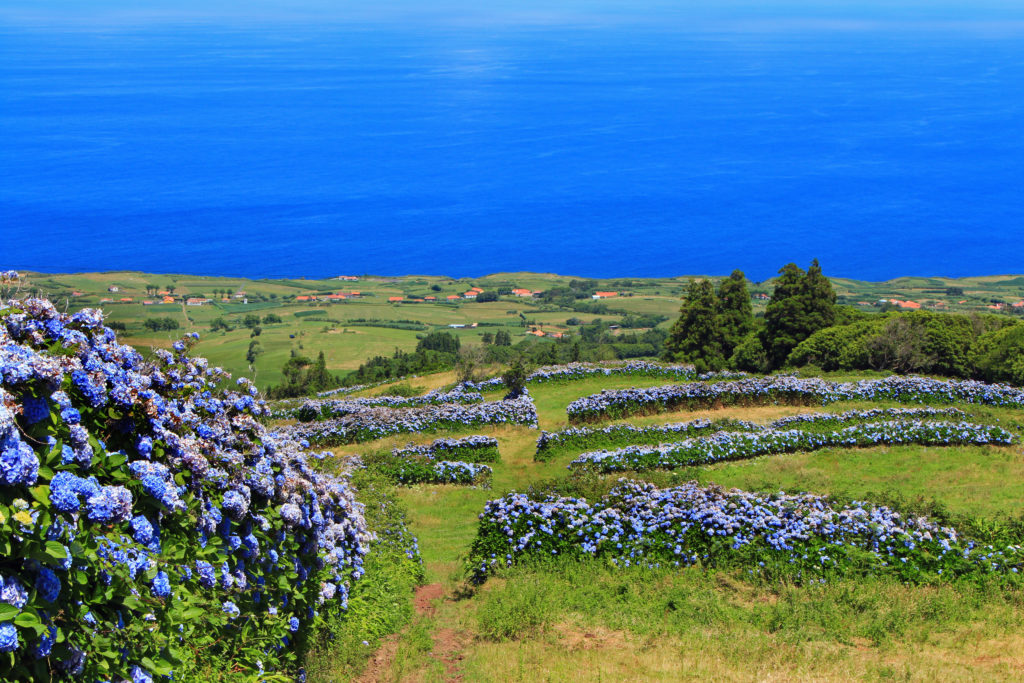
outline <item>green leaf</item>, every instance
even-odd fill
[[[49,485],[40,485],[31,488],[30,492],[33,498],[42,505],[49,505]]]
[[[0,603],[0,622],[4,622],[12,620],[19,614],[20,610],[16,607],[7,603]]]
[[[15,625],[35,631],[37,635],[40,635],[46,631],[46,627],[41,622],[36,614],[29,612],[22,612],[13,619]]]
[[[47,541],[45,545],[45,553],[51,558],[55,560],[65,560],[68,556],[65,547],[60,543],[56,541]]]

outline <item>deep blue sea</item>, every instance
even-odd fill
[[[0,265],[54,272],[121,269],[262,277],[429,273],[465,276],[524,269],[587,276],[660,276],[745,270],[754,280],[770,277],[782,264],[819,258],[827,274],[879,280],[901,275],[1024,273],[1024,33],[1008,31],[845,29],[689,30],[684,26],[251,26],[243,28],[157,25],[139,28],[61,30],[0,25]]]

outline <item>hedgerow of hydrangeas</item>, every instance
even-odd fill
[[[808,413],[780,418],[765,425],[733,419],[711,420],[703,418],[687,422],[658,425],[636,426],[629,424],[617,424],[600,427],[573,426],[554,432],[542,431],[536,445],[535,461],[547,461],[559,454],[616,446],[659,444],[685,437],[722,431],[761,431],[765,429],[808,429],[833,428],[844,425],[887,419],[930,419],[965,418],[966,414],[958,408],[905,408],[854,410],[838,413]]]
[[[833,431],[778,430],[768,429],[757,432],[719,432],[709,436],[695,437],[681,442],[649,446],[634,445],[611,451],[603,450],[584,453],[570,463],[569,468],[590,468],[602,473],[619,472],[628,470],[669,469],[751,458],[761,456],[836,447],[871,447],[883,445],[914,445],[937,446],[970,445],[1010,445],[1018,440],[1013,434],[997,426],[962,422],[888,421],[884,422],[856,424]]]
[[[840,575],[889,574],[908,582],[929,582],[967,576],[1004,575],[1015,581],[1024,562],[1021,546],[998,548],[979,545],[922,517],[905,516],[889,508],[859,502],[839,507],[816,495],[763,494],[690,483],[661,490],[647,483],[622,480],[607,496],[592,504],[580,498],[550,497],[540,501],[516,492],[486,503],[468,561],[475,581],[482,581],[496,571],[528,557],[547,558],[558,556],[601,558],[618,567],[639,566],[739,566],[757,574],[785,576],[798,581],[812,581]]]
[[[840,383],[814,378],[772,376],[714,383],[696,382],[686,384],[604,391],[575,400],[566,407],[569,421],[574,423],[621,418],[632,415],[681,410],[707,409],[732,405],[764,405],[768,404],[821,405],[840,401],[861,400],[873,401],[882,400],[920,404],[967,404],[1024,407],[1024,390],[1001,384],[989,384],[977,381],[939,380],[921,377],[892,376],[887,378]]]
[[[527,391],[518,397],[506,400],[467,405],[449,404],[394,409],[373,407],[336,419],[297,424],[281,429],[296,438],[324,446],[335,446],[376,440],[393,434],[410,433],[424,433],[471,428],[487,425],[522,425],[536,429],[538,419],[536,407]]]
[[[662,365],[645,361],[629,361],[624,364],[603,364],[576,362],[560,365],[544,366],[528,374],[526,378],[527,383],[573,382],[597,376],[620,376],[653,377],[683,381],[736,379],[748,376],[746,372],[724,371],[698,374],[693,365]],[[491,391],[505,388],[503,377],[495,377],[479,382],[464,382],[461,386],[466,389],[478,391]]]
[[[382,396],[344,399],[333,399],[307,400],[297,407],[286,408],[278,411],[271,411],[274,418],[285,418],[294,417],[303,421],[326,419],[357,413],[371,407],[402,408],[460,403],[461,404],[474,404],[483,402],[483,396],[477,392],[465,391],[460,385],[448,392],[435,391],[419,396],[406,397],[394,396]]]
[[[296,673],[302,642],[327,613],[344,609],[351,584],[360,577],[369,539],[361,507],[344,481],[314,472],[307,453],[297,442],[267,432],[257,419],[267,412],[250,382],[240,378],[235,389],[226,387],[227,374],[186,353],[196,334],[146,362],[133,348],[119,344],[98,310],[85,309],[68,317],[44,300],[9,301],[0,311],[0,650],[0,680],[42,680],[69,675],[87,680],[147,680],[156,675],[187,679],[197,666],[229,661],[228,676],[250,679],[269,671]]]
[[[445,461],[423,456],[397,457],[388,456],[373,461],[372,466],[380,472],[396,483],[405,485],[418,484],[452,484],[478,486],[489,489],[493,473],[492,469],[489,465],[457,461]]]
[[[490,463],[497,462],[500,458],[497,438],[481,435],[472,435],[467,437],[457,438],[440,438],[427,445],[417,446],[411,444],[403,448],[393,450],[393,454],[397,457],[424,456],[435,459],[456,460],[472,463]]]

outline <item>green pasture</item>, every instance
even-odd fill
[[[465,583],[465,559],[484,503],[506,491],[568,479],[568,454],[543,464],[533,461],[537,431],[517,426],[464,431],[497,437],[501,453],[491,489],[422,485],[397,489],[422,552],[427,585],[438,584],[437,597],[381,650],[371,668],[376,680],[411,681],[478,680],[482,681],[857,680],[1017,680],[1023,661],[1016,653],[1024,611],[1024,593],[974,583],[912,587],[881,579],[838,580],[822,586],[762,583],[733,570],[614,569],[595,561],[559,560],[516,566],[477,588]],[[637,475],[664,486],[689,480],[764,491],[812,491],[844,500],[874,500],[971,522],[972,529],[1024,514],[1024,456],[1020,447],[894,447],[828,450],[766,457],[685,470]],[[605,389],[662,384],[665,380],[603,376],[576,382],[531,385],[543,429],[565,427],[565,407],[570,400]],[[836,412],[873,405],[861,402],[815,407],[765,406],[649,416],[632,422],[657,423],[708,417],[732,417],[763,422],[785,415],[818,410]],[[973,417],[1019,431],[1024,415],[1012,409],[960,406]],[[404,435],[335,450],[340,455],[431,441],[436,435]],[[617,477],[577,484],[596,495]],[[322,680],[335,680],[326,665]]]

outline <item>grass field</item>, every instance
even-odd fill
[[[407,681],[470,681],[879,680],[1021,680],[1023,673],[1024,593],[975,582],[913,587],[882,578],[839,579],[820,586],[758,581],[737,570],[614,568],[600,562],[563,559],[517,565],[476,588],[465,582],[466,559],[484,503],[506,491],[570,476],[565,467],[572,454],[543,463],[533,461],[537,432],[520,426],[473,430],[498,438],[502,461],[494,465],[493,489],[422,485],[398,489],[423,554],[427,586],[419,592],[417,614],[402,632],[385,640],[364,680]],[[1020,447],[905,447],[836,449],[759,458],[673,472],[650,472],[645,477],[661,486],[691,480],[764,491],[803,491],[907,505],[914,510],[938,510],[979,525],[1024,514],[1024,456]],[[600,390],[659,383],[620,377],[531,386],[543,429],[565,426],[565,405],[574,398]],[[651,416],[634,422],[665,422],[707,417],[733,417],[761,422],[810,409],[785,405]],[[973,416],[1019,430],[1020,414],[1010,409],[968,408]],[[413,436],[338,449],[338,453],[364,452],[434,438]],[[341,680],[343,676],[327,667],[321,671],[322,680]],[[868,405],[851,403],[829,406],[830,412]]]

